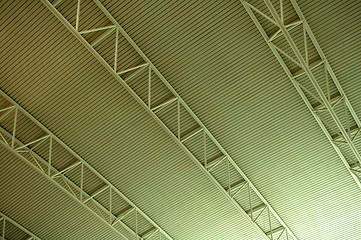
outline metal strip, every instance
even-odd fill
[[[359,179],[353,172],[348,162],[342,152],[337,146],[332,136],[310,102],[301,88],[294,79],[300,75],[296,74],[293,76],[290,70],[285,63],[279,53],[270,42],[270,40],[266,32],[249,6],[250,4],[243,0],[240,1],[255,24],[257,28],[291,81],[293,85],[301,97],[333,147],[351,176],[359,187],[361,189],[361,184]],[[278,16],[272,4],[269,0],[264,0],[265,3],[271,12],[287,41],[291,46],[301,64],[303,69],[302,74],[306,74],[317,90],[321,99],[324,103],[323,107],[327,109],[330,113],[347,143],[355,155],[358,161],[360,160],[358,152],[352,141],[353,140],[348,134],[340,122],[339,118],[333,109],[333,106],[326,95],[322,92],[311,71],[315,65],[309,65],[307,60],[308,56],[304,60],[287,29],[284,25],[282,17]],[[327,60],[315,38],[295,0],[290,0],[297,13],[299,18],[302,22],[304,28],[315,47],[321,57],[321,62],[316,64],[317,65],[324,63],[328,72],[332,78],[341,96],[345,98],[346,104],[350,112],[358,127],[360,126],[360,121],[353,110],[347,98],[331,68]],[[287,229],[286,233],[290,234],[293,237],[291,232]]]
[[[232,204],[247,220],[260,235],[263,239],[268,239],[265,233],[245,212],[242,208],[227,192],[224,188],[207,170],[199,161],[187,148],[167,127],[142,100],[124,81],[117,73],[100,55],[74,28],[47,0],[41,0],[49,9],[74,35],[101,63],[116,79],[138,102],[147,112],[169,135],[182,149],[214,184],[221,192]],[[149,66],[152,71],[156,74],[163,83],[177,99],[179,103],[197,123],[211,141],[227,158],[230,164],[249,185],[251,189],[255,194],[264,204],[268,206],[273,216],[283,225],[287,228],[281,219],[261,194],[249,180],[247,177],[225,150],[204,125],[200,120],[179,95],[172,87],[158,70],[146,56],[108,11],[98,0],[93,0],[124,37],[138,53]]]
[[[93,168],[81,157],[68,146],[58,138],[37,120],[24,109],[16,102],[1,90],[0,91],[0,95],[6,99],[9,102],[17,108],[15,109],[21,112],[21,113],[34,123],[41,129],[49,135],[51,140],[58,143],[60,146],[66,150],[78,160],[77,165],[81,164],[80,163],[98,177],[106,185],[111,186],[113,193],[118,195],[131,206],[137,210],[140,215],[145,219],[152,225],[161,231],[164,236],[171,240],[172,238],[166,233],[151,219],[119,190],[113,185],[104,177]],[[50,176],[48,174],[50,171],[46,172],[40,168],[34,165],[27,159],[15,150],[15,148],[8,145],[4,142],[0,141],[2,145],[6,146],[17,154],[17,156],[24,160],[33,168],[50,179],[59,187],[65,192],[77,200],[80,201],[75,195],[76,194],[71,193],[72,187],[79,191],[81,187],[76,185],[71,181],[66,179],[64,175],[60,175],[64,172],[59,171],[51,166],[53,173],[55,170],[55,175],[59,175],[65,178],[64,180],[71,190],[70,192],[66,190]],[[82,202],[81,202],[86,208],[109,225],[112,226],[110,223],[97,214],[86,205]],[[14,147],[15,143],[19,145],[25,145],[20,142],[14,137]],[[133,230],[128,227],[122,222],[122,226],[133,233]],[[0,128],[4,133],[9,134],[9,138],[13,136],[2,128]],[[125,238],[121,232],[120,232],[115,228],[113,228]],[[44,165],[48,165],[47,161],[43,160]],[[75,168],[75,164],[70,166]],[[33,151],[32,153],[34,156],[35,154]],[[27,147],[24,149],[28,149]]]
[[[6,215],[4,213],[0,212],[0,220],[1,218],[3,222],[7,221],[18,228],[19,229],[30,236],[32,239],[37,240],[41,240],[41,238],[40,238],[33,233],[28,230],[18,223]]]

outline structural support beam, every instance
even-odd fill
[[[361,155],[359,145],[355,143],[360,141],[358,134],[361,127],[361,123],[349,101],[329,63],[296,1],[296,0],[285,1],[281,0],[276,4],[268,0],[261,1],[255,0],[246,1],[240,0],[244,7],[289,78],[335,150],[351,176],[361,189],[360,176],[360,172]],[[290,21],[300,23],[293,27],[289,27]],[[277,38],[272,34],[273,28],[277,28]],[[276,9],[287,9],[287,15],[285,11],[279,11]]]
[[[67,14],[62,14],[47,0],[40,0],[94,56],[112,75],[145,110],[195,163],[218,189],[230,202],[241,215],[246,218],[249,223],[259,235],[263,239],[274,239],[274,234],[267,235],[268,230],[272,232],[272,226],[271,222],[276,223],[274,227],[282,226],[285,230],[287,237],[290,236],[293,240],[297,239],[291,231],[266,200],[256,188],[232,158],[210,132],[165,78],[143,52],[130,37],[106,8],[102,4],[99,0],[94,0],[94,2],[103,13],[104,22],[115,26],[116,36],[113,40],[117,47],[120,37],[128,42],[143,61],[142,64],[119,71],[113,61],[102,57],[101,47],[98,45],[97,49],[93,48],[92,43],[87,41],[83,33],[87,31],[86,29],[80,32],[81,26],[71,24],[72,19],[67,19]],[[242,195],[246,195],[249,200],[248,205],[252,205],[252,201],[262,202],[269,209],[268,228],[249,215],[236,199]],[[146,99],[138,94],[136,90],[132,88],[132,82],[143,81],[148,82],[146,90],[148,99]],[[224,156],[221,161],[216,162],[210,167],[207,166],[207,159],[214,159],[215,156],[208,156],[207,149],[211,147],[216,148],[219,153],[215,154]],[[154,75],[168,91],[162,96],[155,96],[160,93],[152,92],[152,87]],[[216,168],[226,168],[228,182],[224,183],[217,179],[210,170],[214,170]],[[172,123],[160,117],[163,114],[177,118],[177,123],[174,129],[177,129],[175,134],[170,127]],[[204,157],[197,157],[192,153],[192,149],[197,145],[202,147],[204,151]],[[148,70],[148,79],[142,79],[138,73],[146,67]],[[248,185],[248,191],[243,191],[243,188],[231,188],[241,182]],[[164,99],[159,104],[151,105],[154,97],[158,99]],[[177,105],[176,110],[172,111],[173,102]],[[114,56],[118,55],[116,46]],[[189,126],[189,122],[193,122],[192,126]],[[236,174],[237,179],[233,179]]]
[[[7,100],[14,114],[9,114],[0,121],[0,144],[11,151],[39,173],[53,182],[67,194],[81,203],[85,208],[94,213],[94,215],[114,228],[124,240],[128,238],[125,236],[137,236],[138,239],[144,239],[138,234],[136,235],[136,229],[126,224],[125,221],[137,221],[140,216],[147,221],[147,226],[151,226],[149,230],[154,228],[158,230],[163,237],[171,240],[172,238],[151,219],[119,190],[104,177],[93,168],[80,156],[51,132],[17,103],[2,91],[0,89],[0,96]],[[17,132],[12,130],[23,123],[15,120],[19,114],[35,124],[36,130],[44,136],[40,138],[23,143],[20,139],[27,138],[31,138],[26,130],[19,128]],[[120,221],[114,213],[115,209],[119,209],[116,203],[111,200],[115,198],[120,199],[128,206],[124,208],[131,208],[137,211],[136,215],[130,215],[123,217]],[[58,170],[55,166],[66,163],[66,159],[57,159],[52,153],[58,151],[65,151],[73,157],[65,168]],[[84,172],[90,173],[94,176],[92,186],[96,183],[99,184],[98,190],[89,195],[91,191],[89,183],[85,179]],[[13,122],[13,127],[5,126],[4,121]],[[77,177],[71,179],[66,174],[70,172]],[[39,145],[47,151],[38,151]],[[95,197],[102,194],[102,198],[98,199]],[[0,113],[6,114],[6,111],[0,110]],[[112,223],[117,218],[116,224]],[[7,109],[7,106],[0,109]],[[80,179],[80,182],[73,180]],[[117,223],[121,226],[116,226]]]
[[[16,227],[16,231],[22,232],[28,235],[27,238],[28,239],[37,240],[41,240],[41,238],[40,238],[34,234],[12,219],[6,215],[4,213],[0,212],[0,227],[1,231],[0,235],[1,239],[5,240],[8,239],[6,233],[7,224],[10,224]],[[11,230],[13,234],[14,229],[11,229]]]

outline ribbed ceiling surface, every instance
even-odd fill
[[[2,82],[3,89],[51,130],[67,143],[96,169],[142,209],[176,239],[245,239],[255,239],[259,238],[252,228],[194,164],[128,94],[112,78],[84,48],[77,41],[46,8],[39,3],[25,3],[24,10],[20,13],[18,6],[8,7],[6,17],[9,21],[4,35],[7,39],[8,46],[4,46],[2,71],[3,75]],[[24,14],[24,22],[11,22],[11,16],[18,18]],[[20,31],[21,27],[37,34],[30,34]],[[49,40],[45,42],[31,40],[39,37]],[[42,22],[56,25],[49,29]],[[30,54],[20,54],[23,50]],[[21,40],[15,43],[15,39]]]
[[[41,176],[23,161],[1,145],[0,148],[0,174],[1,178],[0,191],[0,211],[18,223],[37,235],[40,239],[122,239],[119,234],[101,220],[63,192],[56,186],[46,178]],[[6,239],[23,239],[18,235],[12,236],[10,229],[7,232]]]
[[[273,55],[248,15],[238,1],[107,1],[103,3],[219,141],[288,225],[299,239],[358,239],[361,234],[361,193]],[[172,236],[177,239],[259,239],[252,229],[193,163],[113,78],[41,3],[21,1],[15,3],[3,2],[0,11],[0,22],[4,27],[0,34],[0,67],[1,87],[90,163]],[[359,97],[361,92],[360,79],[361,4],[357,1],[299,1],[299,4],[346,93],[359,116],[361,112]],[[137,61],[130,50],[122,55]],[[98,16],[98,12],[89,11],[87,17]],[[73,1],[64,1],[63,11]]]

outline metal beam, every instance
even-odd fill
[[[351,176],[361,189],[361,183],[353,168],[361,163],[361,158],[360,151],[355,144],[355,139],[361,127],[361,123],[350,103],[327,59],[310,28],[297,3],[296,0],[290,0],[289,12],[293,9],[294,15],[285,17],[282,13],[278,13],[273,3],[269,0],[264,0],[264,3],[241,0],[242,4],[285,72],[322,130],[333,147]],[[265,27],[260,23],[262,16],[257,14],[261,11],[257,9],[266,9],[262,14],[269,16],[270,14],[273,25],[269,28]],[[270,37],[270,29],[275,27],[279,28],[279,38],[283,38],[284,43],[275,43],[274,38]],[[293,29],[291,35],[291,30],[287,28],[286,21],[296,18],[299,23],[299,27]],[[316,77],[315,71],[320,69],[324,72],[322,77]],[[285,61],[291,58],[296,64],[293,66]],[[288,1],[282,0],[278,4],[285,5]],[[295,38],[297,32],[303,39]],[[321,81],[326,84],[326,88],[322,86]],[[338,112],[335,108],[341,108]],[[310,59],[316,59],[311,62]]]
[[[80,193],[82,188],[77,185],[76,183],[69,179],[69,178],[47,162],[45,159],[40,156],[32,149],[26,147],[25,150],[20,152],[15,149],[15,153],[27,153],[31,152],[33,159],[21,158],[24,156],[20,155],[21,159],[26,161],[26,163],[32,165],[30,166],[36,169],[36,170],[40,170],[42,174],[46,172],[43,168],[39,167],[42,163],[44,166],[49,165],[50,169],[49,170],[47,175],[54,179],[54,175],[61,176],[61,180],[64,180],[66,188],[60,185],[58,181],[52,181],[59,187],[68,194],[73,198],[79,200],[75,193],[73,189],[74,189]],[[91,195],[84,191],[81,196],[85,196],[86,198],[83,202],[80,196],[80,200],[88,210],[92,211],[99,215],[104,222],[104,218],[99,213],[94,211],[90,209],[88,205],[85,205],[86,201],[93,200],[92,204],[97,208],[105,212],[109,211],[101,203],[94,199],[94,197],[104,190],[110,187],[106,185],[106,188],[102,188]],[[1,134],[9,138],[13,136],[5,129],[0,126],[0,134]],[[15,137],[15,144],[19,146],[24,146],[24,144]],[[131,232],[133,231],[126,225],[122,222],[119,223],[128,231]],[[31,160],[37,161],[37,164],[34,164]],[[52,176],[52,175],[48,173],[56,173]],[[0,143],[7,143],[1,141]],[[8,143],[5,147],[8,147]],[[83,176],[80,178],[83,179]],[[120,235],[125,237],[122,234]]]
[[[128,81],[120,76],[118,71],[111,66],[111,63],[107,62],[78,31],[78,26],[72,26],[70,22],[47,0],[41,0],[44,4],[93,55],[112,75],[144,109],[162,128],[181,149],[185,152],[210,180],[217,188],[230,202],[237,210],[250,224],[259,235],[264,239],[269,239],[266,233],[269,230],[261,228],[255,220],[251,218],[234,198],[230,191],[225,190],[230,188],[231,183],[224,185],[215,178],[209,170],[217,167],[221,167],[221,164],[208,168],[203,160],[214,156],[207,156],[202,160],[193,155],[189,148],[188,142],[192,139],[197,139],[203,132],[203,147],[206,156],[206,150],[208,144],[212,144],[222,153],[225,158],[222,162],[227,162],[227,178],[230,179],[230,171],[237,172],[238,180],[243,180],[249,187],[250,191],[242,194],[249,195],[249,199],[256,198],[266,205],[269,210],[271,215],[285,228],[288,235],[295,239],[296,238],[291,231],[274,210],[262,195],[250,181],[236,163],[195,114],[176,91],[148,58],[125,31],[99,0],[93,0],[103,13],[106,18],[116,27],[116,31],[128,42],[139,55],[143,59],[145,68],[148,68],[149,75],[148,101],[144,102],[131,87]],[[155,74],[169,91],[168,96],[172,95],[171,101],[167,100],[156,107],[151,108],[151,96],[153,96],[151,90],[151,73]],[[156,114],[162,111],[169,106],[171,102],[176,102],[178,107],[177,115],[178,123],[178,133],[174,134],[168,127],[166,123],[161,120]],[[196,131],[181,140],[181,138],[192,129],[181,129],[182,119],[180,115],[181,109],[185,109],[187,115],[193,119],[197,126],[195,127]],[[135,68],[130,68],[129,71],[123,69],[122,72],[129,72]],[[210,139],[210,143],[207,143],[206,139]],[[270,238],[273,239],[272,233]]]
[[[1,234],[0,234],[2,239],[6,240],[6,233],[5,229],[6,223],[7,222],[11,224],[21,231],[27,234],[30,237],[27,239],[40,240],[42,239],[40,238],[33,233],[28,230],[18,223],[6,215],[4,213],[0,212],[0,221],[1,225],[0,230],[1,228]]]
[[[30,144],[26,144],[17,139],[16,131],[10,131],[0,127],[0,133],[3,138],[0,142],[4,147],[14,152],[19,158],[23,160],[31,167],[41,174],[49,179],[64,192],[81,203],[87,209],[93,213],[99,218],[110,226],[116,231],[125,239],[124,233],[119,231],[119,227],[112,224],[113,220],[117,218],[111,209],[117,207],[111,202],[111,197],[108,193],[103,201],[107,201],[107,203],[95,199],[95,195],[100,194],[102,191],[97,192],[92,195],[88,194],[85,190],[88,182],[84,181],[84,168],[93,173],[101,182],[99,188],[103,190],[104,185],[111,190],[113,197],[116,195],[127,202],[128,206],[136,210],[139,216],[141,216],[154,228],[158,229],[163,236],[171,240],[172,238],[151,219],[119,190],[104,177],[93,168],[80,156],[51,132],[17,103],[0,89],[0,95],[10,103],[14,107],[15,111],[20,113],[37,126],[39,131],[44,132],[46,136],[39,139],[46,139],[50,142],[35,140],[30,143],[37,143],[39,142],[48,148],[49,160],[45,160],[45,156],[38,155],[36,148],[38,144],[31,148]],[[55,159],[50,157],[55,143],[70,154],[76,159],[76,163],[70,165],[62,170],[56,169],[53,163],[59,163],[64,159]],[[80,184],[69,179],[65,174],[70,171],[74,171],[78,168],[82,169],[76,173],[79,174]],[[134,237],[136,231],[130,227],[124,222],[119,220],[117,223]],[[17,121],[13,121],[15,125],[10,129],[16,129]],[[8,115],[7,118],[14,118],[18,115],[14,114],[15,116]],[[94,205],[96,210],[89,207],[90,203]],[[128,220],[135,221],[134,216],[127,216],[133,218]],[[10,144],[5,138],[12,139]],[[103,212],[108,212],[108,216],[104,216]],[[59,181],[65,184],[65,187],[59,183]],[[143,239],[139,234],[137,239]],[[43,169],[45,165],[49,169]],[[103,206],[109,205],[108,209]],[[17,134],[22,134],[19,131]]]

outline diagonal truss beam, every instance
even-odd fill
[[[140,239],[144,240],[148,239],[147,234],[150,230],[155,231],[159,239],[164,238],[171,240],[172,238],[139,208],[111,183],[86,162],[85,160],[71,149],[17,103],[0,89],[0,96],[7,100],[10,106],[0,109],[6,116],[0,114],[0,144],[11,151],[39,173],[46,177],[63,190],[67,194],[77,201],[103,221],[112,227],[124,239]],[[28,137],[21,132],[15,130],[23,125],[19,119],[19,115],[33,123],[39,133],[42,133],[43,137],[37,138],[26,143],[22,142],[20,138]],[[145,226],[130,225],[129,222],[139,222],[142,217],[142,223],[146,222],[148,228],[145,233],[137,231],[141,226],[143,230]],[[66,152],[70,155],[72,159],[67,161],[56,154],[58,151]],[[129,208],[135,213],[131,215],[122,216],[121,213]],[[87,182],[85,175],[92,175],[93,183]],[[90,192],[94,186],[94,181],[98,186],[96,191]],[[57,166],[67,164],[69,164],[61,169]],[[10,121],[11,126],[5,124]],[[102,198],[96,198],[102,195]]]
[[[108,26],[114,26],[115,32],[114,42],[115,46],[114,53],[114,60],[105,59],[102,55],[100,50],[93,47],[95,42],[99,45],[99,41],[104,40],[104,36],[107,32],[99,34],[94,41],[88,41],[82,33],[87,30],[79,31],[79,24],[81,4],[79,0],[76,7],[77,11],[75,25],[72,24],[72,19],[68,19],[61,12],[57,10],[58,5],[54,6],[48,0],[41,0],[44,5],[62,22],[65,26],[95,57],[145,110],[193,161],[251,225],[254,229],[264,239],[297,239],[285,223],[243,172],[232,158],[210,132],[165,78],[147,57],[120,25],[112,15],[102,4],[99,0],[93,1],[104,15],[103,17],[108,20]],[[143,60],[143,64],[138,66],[119,71],[117,66],[118,58],[118,47],[120,35],[126,40]],[[168,92],[168,97],[157,103],[152,102],[152,97],[156,94],[152,90],[152,76],[155,75],[166,88]],[[142,80],[148,84],[146,100],[132,88],[131,81],[135,81],[144,69],[148,71],[148,77]],[[174,130],[169,127],[171,123],[161,117],[161,114],[172,115],[178,120]],[[193,126],[188,128],[184,127],[184,116],[186,116],[194,122]],[[226,176],[216,176],[213,172],[223,167],[225,168]],[[196,156],[192,149],[199,145],[203,152],[203,156]],[[262,204],[266,207],[260,212],[251,206],[257,202]],[[212,155],[207,150],[211,148],[216,149],[217,153]],[[132,72],[134,73],[125,78],[120,74]],[[171,112],[171,107],[175,107],[175,112]],[[283,229],[280,235],[278,229]],[[217,160],[219,156],[222,160]],[[95,28],[91,28],[93,32]],[[239,200],[238,198],[247,200]]]
[[[241,0],[242,4],[266,42],[284,70],[317,122],[357,185],[361,188],[360,177],[360,165],[361,161],[359,132],[361,128],[361,123],[349,101],[329,63],[299,7],[296,0],[287,1],[281,0],[276,4],[269,0],[259,1],[249,0],[251,1]],[[289,26],[291,22],[299,24],[291,29]],[[263,17],[260,13],[269,17],[271,21]],[[278,29],[275,33],[271,31],[275,28]],[[288,14],[286,14],[286,7]]]
[[[27,238],[29,240],[41,240],[41,239],[31,232],[9,217],[3,213],[1,211],[0,213],[0,227],[1,231],[0,234],[0,238],[1,240],[5,240],[7,239],[6,228],[7,224],[10,224],[16,227],[18,231],[21,231],[27,234],[28,235]],[[13,229],[12,231],[14,231]]]

